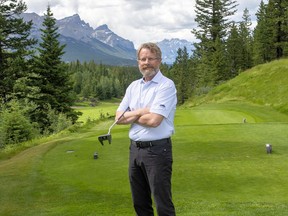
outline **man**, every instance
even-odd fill
[[[152,199],[151,194],[152,192],[158,215],[161,216],[172,216],[176,214],[172,200],[171,187],[172,163],[172,149],[170,136],[174,133],[174,116],[177,102],[176,93],[176,89],[173,81],[164,76],[159,69],[162,60],[160,47],[153,43],[143,43],[137,51],[138,67],[144,78],[135,81],[130,84],[127,89],[125,95],[116,112],[116,118],[117,120],[128,107],[129,111],[124,114],[124,116],[119,119],[118,124],[131,124],[129,132],[129,137],[131,141],[130,146],[129,173],[129,177],[134,207],[138,216],[153,216]]]

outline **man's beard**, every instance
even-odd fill
[[[151,66],[146,66],[138,69],[140,70],[140,71],[144,78],[145,77],[151,77],[155,76],[159,69],[160,68],[155,68]]]

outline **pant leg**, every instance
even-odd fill
[[[143,160],[144,161],[147,174],[149,181],[150,187],[153,195],[157,210],[158,216],[175,216],[175,209],[172,200],[171,186],[172,166],[173,161],[172,156],[172,147],[171,142],[147,148],[147,154]]]
[[[147,175],[139,154],[143,149],[138,149],[136,146],[132,145],[130,147],[129,169],[129,175],[130,185],[132,196],[134,208],[138,216],[154,216],[152,204],[151,193],[150,187],[148,181]]]

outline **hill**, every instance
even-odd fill
[[[191,101],[186,104],[189,106],[193,106],[198,105],[204,103],[218,103],[230,101],[245,102],[271,107],[288,114],[288,59],[281,59],[283,60],[278,60],[265,64],[259,65],[238,75],[237,77],[231,80],[218,86],[209,92],[207,95],[195,97]]]

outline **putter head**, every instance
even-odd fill
[[[103,145],[104,145],[103,141],[108,140],[109,144],[111,144],[111,140],[112,140],[111,134],[104,134],[106,135],[102,135],[98,137],[99,142]]]

